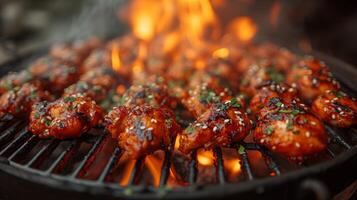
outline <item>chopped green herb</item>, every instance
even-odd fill
[[[41,115],[40,114],[39,112],[35,112],[34,115],[36,119],[39,119]]]
[[[295,110],[297,109],[293,110],[292,110],[291,114],[293,115],[297,115],[297,114],[301,113],[300,110]]]
[[[293,121],[292,120],[288,120],[286,125],[286,129],[289,130],[293,130]]]
[[[45,119],[44,123],[45,123],[46,126],[50,126],[52,122],[51,120]]]
[[[69,97],[65,97],[64,100],[65,103],[74,102],[76,98],[72,96],[67,96]]]
[[[270,135],[274,132],[274,128],[270,126],[269,126],[265,128],[263,132],[268,135]]]
[[[267,73],[271,80],[272,80],[277,83],[283,82],[285,78],[284,79],[284,75],[273,68],[268,68],[267,71]]]
[[[207,104],[210,103],[216,102],[218,99],[218,98],[215,92],[211,90],[207,89],[202,91],[199,97],[200,101]]]
[[[292,113],[292,110],[280,109],[282,110],[277,111],[280,113]]]
[[[333,91],[334,95],[336,95],[337,98],[342,98],[347,95],[341,91]]]
[[[193,133],[194,129],[195,128],[191,125],[186,128],[186,132],[190,134]]]
[[[277,107],[282,107],[280,106],[284,104],[282,102],[278,102],[275,104]]]
[[[230,104],[232,107],[239,108],[241,107],[241,105],[238,101],[237,98],[233,98],[233,100],[232,98],[230,102],[232,102]]]
[[[238,151],[239,154],[241,155],[245,153],[245,148],[241,145],[240,144]]]

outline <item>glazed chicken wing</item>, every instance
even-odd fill
[[[328,138],[322,123],[315,117],[313,115],[307,114],[302,110],[286,106],[273,112],[268,113],[263,119],[259,120],[256,127],[253,132],[253,134],[255,141],[272,151],[288,157],[300,159],[306,156],[321,152],[326,148]]]
[[[196,121],[186,128],[183,132],[178,135],[180,142],[179,150],[184,153],[188,153],[195,149],[203,147],[208,148],[215,146],[227,146],[234,142],[242,141],[248,133],[252,125],[252,123],[249,119],[246,113],[241,109],[241,105],[239,104],[237,99],[233,98],[232,100],[227,101],[224,103],[218,103],[212,104],[210,108],[199,117]]]
[[[332,77],[332,75],[328,69],[323,63],[313,59],[302,60],[298,65],[295,65],[287,74],[287,83],[292,86],[297,88],[299,92],[299,96],[305,100],[310,102],[314,100],[318,95],[323,94],[327,90],[339,90],[340,87],[338,82]]]
[[[105,118],[106,128],[118,142],[119,147],[124,150],[125,154],[131,158],[138,158],[160,149],[168,149],[174,141],[177,133],[181,130],[180,126],[176,123],[173,112],[165,108],[156,108],[146,105],[139,105],[141,106],[127,107],[122,106],[114,108]]]
[[[17,117],[21,116],[25,116],[29,114],[31,110],[32,105],[41,101],[47,100],[51,100],[52,99],[49,93],[46,91],[41,90],[39,87],[29,83],[26,83],[20,87],[15,87],[14,89],[7,92],[3,94],[0,98],[0,112],[3,113],[8,113],[12,115]]]
[[[32,75],[29,71],[25,70],[18,72],[11,72],[6,75],[0,79],[0,94],[2,94],[6,92],[15,88],[15,87],[23,85],[23,84],[33,80],[33,76]]]
[[[33,134],[37,135],[42,138],[47,138],[52,137],[62,139],[78,137],[93,127],[97,125],[102,121],[103,115],[101,108],[93,101],[89,98],[80,94],[76,94],[64,97],[63,97],[53,102],[44,101],[34,105],[31,112],[29,125],[29,129]]]
[[[319,96],[312,104],[312,110],[315,115],[322,120],[332,125],[339,127],[347,127],[352,126],[357,124],[357,101],[341,91],[337,91],[327,90],[324,94]]]
[[[78,71],[76,67],[72,65],[63,62],[59,60],[48,57],[43,58],[39,59],[29,67],[29,71],[36,79],[41,81],[43,86],[50,91],[56,93],[61,93],[64,89],[78,80]]]

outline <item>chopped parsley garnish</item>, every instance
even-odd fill
[[[45,119],[44,123],[45,123],[46,126],[50,126],[52,122],[51,120]]]
[[[265,128],[263,132],[267,135],[271,135],[274,131],[274,128],[271,126],[269,126]]]
[[[271,80],[272,80],[277,83],[283,82],[285,80],[284,75],[273,68],[268,68],[267,71],[267,73]]]
[[[292,120],[288,120],[286,125],[286,129],[289,130],[293,130],[293,121]]]
[[[194,129],[195,128],[191,125],[186,128],[186,132],[190,134],[193,133]]]
[[[241,106],[242,105],[238,102],[237,98],[233,98],[232,100],[231,98],[230,105],[235,108],[240,108]]]
[[[296,109],[292,110],[291,114],[296,115],[300,113],[301,113],[301,111]]]
[[[278,102],[275,104],[277,107],[282,107],[280,106],[284,104],[282,102]]]
[[[293,111],[291,110],[282,109],[278,111],[280,112],[278,113],[291,113]]]
[[[245,153],[245,148],[241,145],[240,144],[238,151],[239,154],[241,155]]]
[[[346,94],[340,91],[333,91],[333,94],[336,95],[337,98],[344,98],[342,97],[346,96]]]
[[[39,119],[41,115],[40,114],[39,112],[35,112],[34,115],[36,119]]]
[[[65,103],[74,102],[76,98],[72,96],[67,96],[69,97],[65,97],[64,100]]]
[[[219,99],[218,98],[215,92],[211,90],[207,89],[202,91],[199,97],[200,101],[207,104],[215,102]]]

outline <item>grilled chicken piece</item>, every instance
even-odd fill
[[[52,137],[60,139],[73,138],[81,136],[84,133],[101,122],[103,118],[103,114],[101,108],[93,101],[88,97],[79,94],[75,94],[61,98],[53,102],[44,101],[34,105],[31,112],[29,126],[29,131],[42,138],[48,138]]]
[[[322,123],[317,118],[310,114],[306,114],[303,109],[301,109],[294,107],[285,106],[284,108],[281,108],[269,113],[259,120],[256,127],[253,132],[253,136],[256,142],[266,147],[270,150],[287,157],[300,159],[306,156],[321,152],[326,148],[328,138]]]
[[[63,97],[76,94],[82,94],[92,99],[97,102],[100,102],[106,99],[109,91],[101,86],[99,85],[95,85],[82,81],[80,81],[68,87],[64,90]]]
[[[261,117],[265,115],[268,107],[271,109],[273,105],[277,108],[282,107],[284,107],[284,104],[297,104],[301,103],[301,101],[298,97],[298,93],[296,89],[297,88],[288,87],[287,85],[283,84],[277,84],[271,83],[273,84],[268,84],[265,86],[261,87],[253,97],[250,102],[250,106],[249,106],[253,114],[257,114],[258,117]]]
[[[49,52],[50,56],[67,62],[73,64],[79,68],[82,64],[85,58],[95,49],[101,46],[102,42],[97,38],[92,37],[86,40],[81,40],[75,41],[71,43],[70,42],[64,43],[59,43],[52,46]]]
[[[153,152],[160,149],[166,149],[170,148],[174,141],[177,133],[181,130],[180,126],[176,122],[174,114],[171,110],[164,108],[156,108],[146,105],[139,105],[141,106],[129,107],[122,106],[113,108],[105,118],[106,127],[109,131],[114,139],[116,139],[120,148],[125,151],[125,154],[131,158],[135,159]]]
[[[324,94],[319,96],[312,104],[312,110],[315,115],[322,120],[334,126],[341,127],[347,127],[352,126],[357,124],[357,102],[355,99],[348,96],[344,93],[340,91],[327,90]]]
[[[85,59],[81,67],[80,73],[82,74],[90,71],[100,66],[111,66],[111,63],[110,56],[109,52],[104,49],[100,48],[102,49],[97,49],[91,52],[89,56]]]
[[[287,74],[287,83],[292,86],[297,88],[299,92],[299,96],[300,96],[306,101],[311,102],[321,94],[322,94],[327,90],[339,90],[340,86],[338,82],[333,78],[331,73],[324,63],[313,59],[308,58],[299,62],[299,64],[294,66]]]
[[[190,152],[194,149],[200,148],[202,147],[206,148],[210,148],[214,146],[227,146],[234,142],[237,142],[243,140],[249,132],[252,124],[247,115],[241,108],[241,106],[236,98],[233,99],[224,103],[216,103],[211,105],[209,109],[200,116],[194,123],[189,126],[181,133],[179,135],[180,144],[179,149],[182,152],[186,154]]]
[[[25,83],[32,81],[33,83],[33,78],[32,74],[28,71],[26,70],[22,70],[24,71],[16,72],[11,72],[1,78],[0,83],[0,94],[2,94],[24,84]]]
[[[117,84],[118,80],[114,71],[108,67],[102,66],[87,72],[80,77],[80,81],[82,81],[88,83],[92,85],[96,85],[108,90],[112,89]]]
[[[284,81],[284,77],[283,73],[271,67],[266,67],[266,63],[262,63],[258,66],[259,65],[252,65],[249,69],[244,75],[242,81],[241,80],[240,91],[241,91],[251,97],[254,96],[259,88],[269,83],[273,82],[278,84],[283,82]]]
[[[61,93],[64,89],[78,80],[78,70],[75,66],[71,65],[65,63],[60,60],[49,57],[45,57],[39,59],[28,68],[33,77],[41,82],[44,87],[50,91],[56,93]]]
[[[149,105],[156,108],[160,107],[175,108],[177,104],[177,100],[169,96],[167,87],[165,84],[161,84],[156,82],[153,82],[148,84],[142,85],[132,85],[125,93],[122,97],[121,102],[122,105],[126,106],[131,107],[139,105]]]
[[[0,112],[3,113],[8,113],[16,117],[25,116],[29,115],[30,114],[32,105],[41,101],[47,100],[51,100],[52,98],[48,92],[41,90],[38,86],[28,83],[26,83],[20,87],[15,87],[14,89],[7,92],[3,94],[0,98]]]

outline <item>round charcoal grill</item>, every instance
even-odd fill
[[[27,130],[25,121],[21,121],[5,116],[0,123],[0,199],[102,199],[151,199],[155,198],[172,199],[223,199],[242,198],[240,199],[277,198],[302,199],[308,197],[313,197],[317,199],[327,199],[357,179],[357,132],[356,128],[344,129],[336,129],[332,127],[325,126],[331,138],[327,151],[321,157],[310,163],[305,163],[301,166],[293,168],[289,167],[291,163],[284,161],[260,146],[252,143],[242,143],[234,146],[240,159],[243,179],[236,183],[231,183],[227,180],[221,148],[214,148],[214,159],[216,183],[202,185],[197,183],[198,172],[196,159],[190,161],[186,170],[188,179],[187,186],[168,187],[167,182],[170,172],[170,167],[173,162],[171,158],[171,152],[165,152],[158,187],[138,183],[139,181],[145,158],[138,159],[129,175],[129,182],[127,186],[121,187],[112,176],[116,175],[114,167],[115,163],[120,159],[121,153],[110,141],[108,134],[103,134],[104,129],[96,129],[76,140],[42,140],[31,134]],[[338,60],[318,53],[313,54],[330,65],[335,77],[343,84],[343,90],[355,97],[357,81],[357,73],[356,69]],[[259,177],[254,169],[249,155],[249,151],[259,151],[263,157],[267,168],[273,176]],[[0,68],[2,75],[11,70],[20,69],[30,59],[26,56],[4,64]],[[90,170],[94,171],[92,176],[87,176]],[[196,152],[192,152],[192,158],[196,157]],[[96,161],[101,157],[100,162]]]

